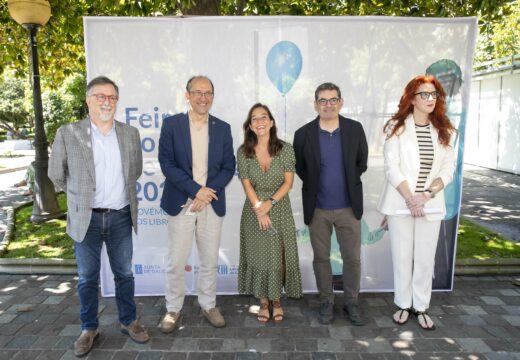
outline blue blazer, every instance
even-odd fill
[[[182,209],[181,206],[185,204],[189,198],[194,199],[201,186],[193,180],[192,165],[192,155],[191,138],[189,126],[189,118],[187,113],[180,113],[163,120],[159,142],[159,152],[158,159],[163,173],[166,179],[161,200],[161,208],[172,216],[178,215]],[[221,217],[226,214],[225,197],[225,188],[234,175],[236,162],[234,154],[230,125],[209,114],[208,130],[209,134],[208,155],[208,173],[206,186],[215,190],[218,199],[211,202],[212,207],[217,215]]]

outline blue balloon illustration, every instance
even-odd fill
[[[302,58],[301,53],[297,45],[289,41],[280,41],[271,48],[267,56],[266,63],[266,69],[269,79],[276,87],[283,96],[290,91],[300,74],[302,67]]]

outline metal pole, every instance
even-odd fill
[[[63,217],[65,215],[59,209],[53,183],[49,179],[47,174],[48,168],[48,144],[45,132],[41,97],[40,76],[38,66],[38,57],[36,37],[39,25],[35,24],[27,24],[23,26],[28,30],[30,39],[30,44],[33,87],[33,101],[35,120],[34,134],[35,160],[32,164],[35,175],[34,198],[31,220],[34,223],[40,223],[51,219]]]

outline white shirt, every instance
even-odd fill
[[[114,122],[112,129],[104,136],[95,125],[91,121],[91,137],[93,154],[95,169],[96,189],[92,204],[92,208],[101,208],[120,209],[129,204],[129,199],[123,172],[121,155]]]

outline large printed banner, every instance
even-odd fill
[[[388,235],[379,227],[382,217],[375,209],[384,178],[382,149],[384,142],[383,125],[397,109],[398,101],[407,82],[418,74],[431,73],[439,77],[446,91],[449,116],[458,129],[456,148],[458,165],[454,182],[446,189],[448,214],[442,225],[436,259],[434,289],[451,290],[453,283],[454,258],[461,189],[461,172],[466,114],[468,106],[473,51],[477,24],[475,18],[446,19],[379,17],[203,17],[181,18],[128,18],[88,17],[84,19],[88,79],[104,74],[115,80],[121,89],[116,119],[140,129],[144,159],[144,172],[138,183],[139,209],[139,233],[134,239],[134,270],[137,295],[161,295],[164,291],[166,262],[168,257],[167,246],[168,216],[159,206],[164,179],[157,159],[160,128],[164,117],[188,110],[184,95],[186,82],[192,75],[203,74],[211,78],[215,86],[215,97],[211,113],[231,124],[235,152],[243,139],[241,127],[251,106],[258,101],[267,104],[274,114],[281,138],[292,142],[294,131],[317,116],[313,106],[315,87],[330,80],[340,86],[344,100],[343,114],[361,122],[367,135],[370,154],[368,171],[363,175],[365,208],[362,224],[362,291],[391,291],[393,287],[391,253]],[[239,223],[246,196],[236,175],[227,188],[227,214],[224,221],[218,269],[218,293],[236,294],[239,256]],[[304,226],[301,202],[301,182],[297,178],[290,194],[295,219],[304,292],[313,292],[316,288],[312,267],[312,253],[308,229]],[[187,293],[195,293],[198,272],[196,246],[185,268]],[[103,257],[102,292],[105,297],[114,295],[113,281],[106,256]],[[341,275],[341,261],[337,244],[333,244],[331,257],[335,275]]]

